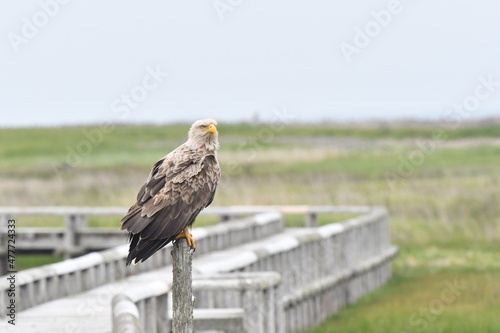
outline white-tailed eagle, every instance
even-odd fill
[[[220,178],[220,169],[217,159],[218,140],[217,123],[212,119],[203,119],[195,122],[191,127],[188,134],[188,140],[183,144],[158,161],[153,167],[145,183],[140,190],[137,196],[137,201],[129,210],[127,214],[121,221],[121,229],[129,231],[130,246],[126,264],[142,262],[173,240],[180,238],[185,238],[191,248],[195,249],[195,243],[188,228],[193,224],[198,214],[213,201],[217,185]]]

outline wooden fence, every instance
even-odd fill
[[[202,258],[194,260],[195,326],[196,330],[222,330],[228,332],[282,333],[297,332],[314,326],[344,306],[354,302],[363,295],[383,285],[391,276],[390,262],[397,255],[397,247],[390,245],[389,228],[386,209],[379,207],[292,207],[275,206],[271,207],[234,207],[223,209],[216,208],[206,213],[218,215],[223,222],[237,216],[261,213],[251,217],[203,228],[194,228],[193,233],[197,241],[197,256],[203,254]],[[122,246],[50,265],[19,272],[17,278],[18,296],[16,306],[21,310],[57,298],[91,289],[97,286],[171,264],[170,245],[144,263],[125,269],[124,264],[128,246]],[[170,323],[169,312],[170,285],[168,281],[159,281],[145,285],[138,279],[124,291],[116,290],[112,305],[113,330],[117,332],[167,332]],[[287,214],[296,213],[305,215],[305,223],[309,228],[284,229],[281,213],[271,210],[276,209]],[[317,227],[317,216],[323,213],[347,213],[362,214],[344,221]],[[3,276],[0,281],[0,308],[7,306],[8,282]],[[79,210],[72,213],[79,216],[79,233],[84,229],[82,222],[89,211]],[[0,214],[18,217],[19,212],[0,208]],[[112,212],[117,215],[123,215],[121,208]],[[68,211],[62,209],[57,213],[65,216]]]
[[[118,230],[119,218],[127,212],[128,207],[71,207],[48,206],[44,207],[0,207],[0,275],[5,274],[6,270],[7,240],[7,221],[12,218],[17,220],[16,235],[16,252],[21,253],[36,253],[41,251],[64,255],[66,259],[94,251],[98,251],[126,243],[127,236],[126,232]],[[373,208],[366,206],[233,206],[229,207],[210,207],[202,211],[201,215],[212,216],[217,216],[221,222],[269,211],[278,211],[284,214],[295,214],[304,216],[304,226],[313,227],[317,225],[317,215],[325,213],[366,213]],[[23,227],[22,216],[60,216],[64,222],[64,228],[34,227]],[[93,228],[87,227],[86,222],[89,216],[116,216],[117,222],[117,228]]]
[[[397,254],[397,247],[390,245],[386,210],[382,208],[375,208],[362,216],[338,223],[312,229],[292,230],[267,239],[205,256],[202,262],[195,262],[196,278],[204,279],[205,283],[195,288],[196,308],[205,311],[209,309],[243,309],[244,314],[243,321],[245,332],[268,333],[296,332],[313,327],[346,305],[352,303],[367,293],[382,286],[391,276],[390,262]],[[234,284],[228,276],[224,281],[224,273],[235,274],[269,274],[261,271],[272,271],[279,276],[270,285],[262,284],[264,293],[250,296],[253,284],[249,282],[237,284],[240,289],[231,288]],[[167,332],[161,329],[156,330],[140,321],[138,332]],[[144,315],[142,311],[135,312],[139,319]],[[219,279],[211,280],[214,274],[221,274]],[[226,327],[227,332],[231,331],[231,327]],[[169,291],[165,289],[161,297]],[[192,282],[196,287],[196,279]]]
[[[19,311],[48,301],[91,289],[103,284],[112,282],[123,278],[128,275],[133,275],[145,272],[171,264],[171,244],[159,251],[155,255],[140,265],[125,267],[125,261],[128,251],[128,245],[125,244],[105,251],[90,253],[80,257],[66,260],[61,262],[21,271],[17,275],[17,287],[20,291],[16,304]],[[276,212],[267,212],[248,218],[204,228],[195,228],[192,232],[197,241],[197,255],[212,251],[221,250],[225,248],[253,240],[256,237],[262,237],[267,234],[283,232],[283,222],[280,214]],[[8,301],[7,292],[11,286],[5,276],[0,279],[0,308],[4,308]],[[0,312],[0,318],[5,317],[5,312]]]
[[[258,272],[254,273],[236,273],[209,275],[195,277],[193,281],[193,290],[199,290],[215,292],[230,291],[237,295],[238,307],[228,308],[196,308],[194,314],[194,331],[217,330],[234,333],[253,332],[257,333],[274,331],[280,324],[276,321],[283,320],[277,314],[282,312],[277,301],[280,296],[280,275],[274,272]],[[129,332],[170,333],[172,313],[169,303],[170,284],[158,281],[156,283],[137,287],[115,296],[112,301],[113,323],[113,333]],[[249,326],[253,327],[251,332],[244,328]]]

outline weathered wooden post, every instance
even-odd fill
[[[231,215],[229,214],[222,214],[219,216],[220,222],[227,222],[231,220]]]
[[[305,221],[306,227],[311,228],[316,227],[318,226],[317,219],[317,213],[312,211],[310,211],[305,214]]]
[[[78,254],[80,254],[82,250],[80,247],[80,231],[84,228],[86,223],[85,220],[86,219],[85,215],[79,214],[69,214],[65,216],[64,250],[63,250],[65,259],[71,258]]]
[[[171,253],[173,258],[173,275],[172,292],[173,314],[172,325],[173,333],[193,333],[193,313],[194,301],[192,291],[192,259],[194,251],[189,247],[185,238],[179,238],[173,245],[173,249]]]

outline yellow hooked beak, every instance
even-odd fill
[[[211,123],[205,131],[209,133],[216,134],[217,132],[216,126],[212,124]]]

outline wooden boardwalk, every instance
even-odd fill
[[[0,323],[0,332],[23,332],[43,333],[52,332],[111,333],[112,328],[111,302],[114,295],[127,290],[133,289],[159,281],[171,282],[172,274],[172,267],[170,266],[150,272],[143,273],[137,276],[128,277],[122,281],[106,284],[83,293],[78,294],[44,303],[20,312],[17,316],[15,327],[4,322]]]
[[[242,332],[241,327],[252,333],[295,332],[315,325],[347,304],[354,302],[362,295],[383,285],[390,276],[390,262],[398,251],[390,244],[385,209],[375,208],[358,218],[316,228],[283,229],[280,213],[265,213],[243,221],[237,221],[193,230],[201,250],[196,253],[193,263],[194,284],[196,300],[195,320],[213,328],[222,323],[231,323],[228,332]],[[119,260],[112,259],[108,269],[97,257],[89,256],[96,264],[82,264],[83,260],[73,259],[78,273],[56,269],[59,288],[72,287],[73,282],[83,286],[76,292],[48,301],[48,294],[41,298],[38,294],[47,290],[53,290],[54,277],[41,276],[36,269],[26,273],[24,285],[17,287],[29,301],[17,299],[19,306],[24,309],[17,313],[15,327],[7,323],[8,318],[0,318],[0,332],[82,332],[111,333],[116,319],[112,304],[117,295],[125,295],[139,306],[130,312],[141,321],[143,327],[150,327],[146,332],[168,332],[168,319],[161,323],[162,309],[170,308],[166,302],[165,307],[148,305],[140,300],[149,296],[156,305],[166,301],[172,277],[172,267],[168,261],[170,247],[158,253],[157,258],[132,268],[121,275],[120,268],[127,250],[125,245],[101,257],[106,258],[117,256]],[[256,284],[263,287],[265,281],[274,281],[262,295],[272,295],[272,304],[261,303],[249,304],[248,299],[258,300],[260,296],[251,292],[251,276],[240,275],[272,270],[274,275],[262,276],[262,281]],[[8,301],[3,293],[0,305],[4,308]],[[109,283],[98,279],[106,271]],[[214,312],[216,308],[227,308],[223,311]],[[243,295],[243,289],[251,293]]]

